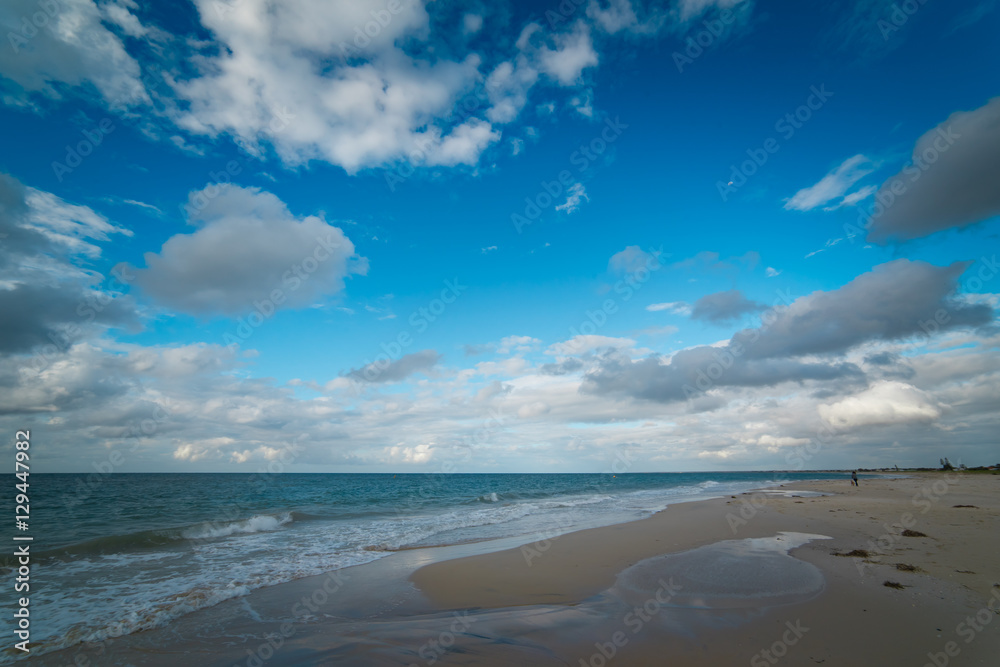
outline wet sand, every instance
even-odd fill
[[[781,490],[674,505],[648,519],[552,537],[516,538],[498,543],[402,551],[370,564],[265,589],[186,616],[165,627],[32,659],[39,664],[129,665],[341,665],[752,665],[994,665],[1000,648],[1000,476],[933,473],[907,479],[865,480],[855,489],[848,481],[797,483]],[[904,529],[924,533],[925,537],[902,535]]]
[[[528,563],[532,550],[518,549],[432,565],[415,572],[412,580],[433,600],[444,608],[531,605],[540,600],[576,606],[612,587],[619,571],[662,553],[690,550],[717,541],[776,536],[781,530],[823,535],[832,539],[811,541],[791,552],[796,560],[812,565],[823,575],[823,589],[809,599],[774,605],[767,593],[787,588],[781,568],[769,583],[759,580],[759,606],[751,598],[742,606],[728,609],[690,603],[700,591],[683,589],[673,603],[683,607],[664,606],[636,633],[621,616],[615,658],[620,664],[649,665],[788,664],[915,665],[934,664],[928,654],[952,665],[994,665],[1000,650],[1000,621],[993,623],[1000,601],[1000,476],[932,474],[907,479],[863,480],[860,487],[829,481],[795,484],[794,488],[832,494],[814,498],[761,493],[697,503],[676,505],[644,521],[576,533],[534,546],[545,549]],[[559,655],[570,664],[601,664],[617,624],[612,620],[595,625],[593,636]],[[675,563],[663,558],[657,574],[666,582],[682,583]],[[732,568],[746,567],[737,577],[757,577],[761,565],[733,563]],[[867,550],[868,557],[839,555],[857,550]],[[904,529],[926,534],[926,538],[902,534]],[[887,580],[904,588],[885,587]]]

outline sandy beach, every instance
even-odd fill
[[[1000,647],[1000,633],[991,622],[1000,608],[1000,569],[996,556],[1000,547],[1000,476],[932,473],[905,479],[862,479],[861,486],[829,481],[790,485],[794,489],[830,494],[816,497],[771,493],[744,494],[738,497],[675,505],[647,520],[572,534],[511,550],[427,566],[414,574],[413,582],[442,608],[503,607],[544,604],[577,605],[612,588],[622,570],[658,555],[695,549],[719,541],[771,537],[785,531],[819,534],[833,539],[812,541],[794,550],[794,558],[813,565],[823,574],[824,586],[811,599],[773,606],[747,598],[744,604],[727,608],[676,608],[649,603],[650,621],[642,625],[624,618],[601,621],[590,638],[562,646],[558,656],[568,664],[603,664],[600,657],[613,653],[617,664],[651,665],[786,664],[918,665],[933,664],[992,665]],[[666,559],[657,573],[666,584],[679,579]],[[737,577],[753,577],[755,568],[750,564]],[[760,586],[782,587],[781,577]],[[727,576],[722,570],[708,575]]]
[[[535,539],[514,538],[499,542],[401,551],[373,563],[264,589],[185,616],[169,626],[39,657],[38,665],[169,665],[184,657],[203,665],[576,665],[879,665],[993,665],[1000,648],[1000,568],[995,557],[1000,549],[1000,476],[933,473],[902,479],[862,479],[858,488],[845,481],[800,482],[769,490],[672,505],[649,519]]]

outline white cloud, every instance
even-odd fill
[[[579,183],[574,183],[569,189],[567,199],[564,203],[556,206],[555,209],[558,211],[564,211],[568,214],[575,212],[579,207],[582,200],[585,199],[589,202],[589,197],[583,184]]]
[[[572,32],[557,34],[551,37],[555,47],[542,46],[537,53],[540,70],[556,80],[560,85],[568,87],[580,83],[583,71],[598,64],[599,57],[593,46],[588,25],[581,20],[576,23]]]
[[[86,240],[107,241],[109,234],[120,234],[132,237],[132,232],[125,228],[114,225],[103,216],[86,206],[70,204],[53,194],[30,187],[25,189],[25,202],[32,211],[25,221],[25,226],[38,231],[52,243],[62,246],[70,253],[94,257],[100,255],[100,248]]]
[[[307,307],[319,298],[335,294],[341,290],[348,275],[366,273],[367,259],[356,256],[354,245],[341,230],[317,216],[297,217],[291,214],[284,203],[271,193],[230,185],[217,185],[208,190],[191,193],[188,206],[190,221],[200,227],[193,234],[177,234],[166,241],[158,253],[145,253],[146,268],[138,270],[136,282],[144,291],[165,305],[184,312],[201,315],[243,315],[255,308],[254,301],[271,303],[276,290],[281,293],[281,303],[273,303],[274,309]]]
[[[546,403],[542,401],[537,401],[522,406],[519,408],[517,413],[520,418],[525,419],[529,419],[542,416],[550,412],[550,406]]]
[[[841,197],[858,181],[876,170],[877,166],[868,158],[860,153],[847,159],[812,186],[800,190],[785,202],[785,210],[808,211]],[[848,196],[854,198],[860,196],[856,193]]]
[[[518,335],[513,335],[502,338],[496,351],[501,354],[509,354],[512,350],[520,353],[528,352],[536,348],[542,342],[538,339],[530,336]]]
[[[434,446],[426,444],[419,444],[421,445],[411,446],[399,445],[387,448],[383,460],[388,463],[396,463],[419,464],[430,462],[434,454]]]
[[[482,29],[483,23],[483,18],[481,15],[473,13],[468,13],[463,18],[463,29],[466,34],[476,34]]]
[[[593,118],[594,114],[593,101],[593,91],[588,88],[580,94],[570,99],[569,104],[576,112],[587,118]]]
[[[611,257],[608,264],[608,271],[613,274],[622,275],[634,273],[643,268],[650,269],[654,267],[658,267],[658,257],[643,250],[637,245],[628,246]]]
[[[822,404],[817,407],[821,417],[835,427],[848,429],[864,426],[882,426],[912,422],[932,422],[941,416],[942,410],[927,394],[911,385],[895,381],[883,381],[860,393],[831,404]]]
[[[629,0],[610,0],[606,9],[601,7],[601,3],[596,0],[590,0],[586,10],[587,16],[603,31],[609,34],[614,34],[624,30],[634,32],[653,32],[658,26],[660,21],[654,20],[646,24],[641,24]]]
[[[578,335],[566,341],[553,344],[546,350],[547,354],[558,356],[570,356],[581,355],[594,350],[603,348],[626,349],[634,348],[636,341],[628,338],[611,337],[599,335]]]
[[[775,277],[781,274],[781,271],[776,269],[772,267],[766,267],[766,277]]]
[[[223,46],[218,55],[202,58],[200,76],[176,83],[177,94],[188,103],[186,110],[175,112],[175,121],[187,131],[212,137],[228,132],[247,150],[260,154],[263,140],[272,144],[286,164],[301,164],[317,158],[341,166],[351,174],[363,168],[404,160],[418,165],[474,165],[485,148],[498,140],[500,135],[484,120],[471,118],[444,129],[431,121],[447,117],[463,94],[471,90],[479,74],[480,57],[473,53],[458,61],[439,58],[431,62],[409,56],[395,44],[405,38],[427,40],[430,27],[427,13],[421,2],[404,3],[385,25],[364,35],[374,12],[386,11],[384,2],[329,3],[319,0],[292,0],[275,5],[254,1],[223,5],[213,0],[197,0],[202,22]],[[364,62],[317,68],[316,63],[340,60],[346,53],[363,57]]]
[[[783,448],[798,447],[805,445],[812,441],[808,438],[798,438],[786,436],[782,436],[776,437],[772,435],[766,434],[757,438],[746,440],[747,444],[754,444],[764,448],[769,452],[774,453],[779,451]]]
[[[680,0],[678,7],[681,21],[688,21],[698,17],[714,8],[725,9],[731,9],[745,0]]]
[[[841,238],[829,239],[825,242],[824,247],[810,252],[803,257],[805,258],[809,258],[820,253],[825,251],[835,246],[844,240],[842,236]]]
[[[37,93],[56,98],[60,96],[56,84],[75,86],[91,83],[110,107],[125,107],[148,102],[149,98],[141,81],[139,65],[126,51],[121,39],[104,25],[103,20],[117,24],[127,34],[144,35],[144,29],[129,9],[136,7],[132,3],[106,4],[99,8],[92,0],[54,0],[47,2],[32,0],[8,0],[0,4],[0,23],[5,29],[4,49],[0,49],[0,74],[12,80],[28,94]],[[34,28],[32,16],[45,16],[45,21],[34,36],[27,38],[22,34],[23,20]]]
[[[164,213],[159,208],[154,205],[149,204],[141,201],[130,199],[124,199],[123,203],[129,204],[138,207],[154,211],[159,214]]]
[[[514,60],[500,63],[487,78],[486,87],[491,105],[485,114],[491,122],[502,124],[512,122],[520,113],[528,100],[528,92],[538,79],[538,71],[528,64],[527,58],[522,55]]]
[[[667,311],[673,314],[682,315],[686,316],[691,314],[691,307],[688,303],[681,301],[677,302],[667,302],[651,304],[646,306],[646,310],[652,312]]]
[[[869,185],[861,188],[845,196],[837,204],[824,208],[825,211],[832,211],[845,206],[853,206],[876,193],[879,187],[873,185]]]

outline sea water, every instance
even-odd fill
[[[29,593],[15,593],[13,585],[0,587],[0,608],[15,609],[15,597],[30,596],[32,655],[161,626],[180,616],[266,586],[372,561],[397,550],[523,536],[527,542],[565,532],[644,518],[673,503],[727,495],[788,481],[844,477],[836,473],[717,472],[713,473],[581,474],[116,474],[94,480],[85,475],[55,474],[31,476],[31,568]],[[6,580],[14,581],[13,546],[1,560]],[[8,614],[0,622],[0,632],[11,638],[13,627]],[[8,649],[0,659],[8,662],[18,653]]]

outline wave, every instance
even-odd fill
[[[292,513],[284,513],[280,515],[255,515],[245,520],[221,524],[206,523],[181,531],[181,536],[187,540],[199,540],[224,537],[236,534],[248,534],[276,530],[293,521]]]
[[[204,522],[183,527],[143,531],[95,538],[78,543],[37,553],[38,559],[57,559],[72,556],[82,557],[140,552],[183,544],[227,537],[234,535],[275,531],[292,522],[309,516],[294,512],[285,512],[276,515],[266,514],[254,515],[246,519],[226,522]],[[15,563],[12,556],[0,556],[0,567],[12,567]]]

